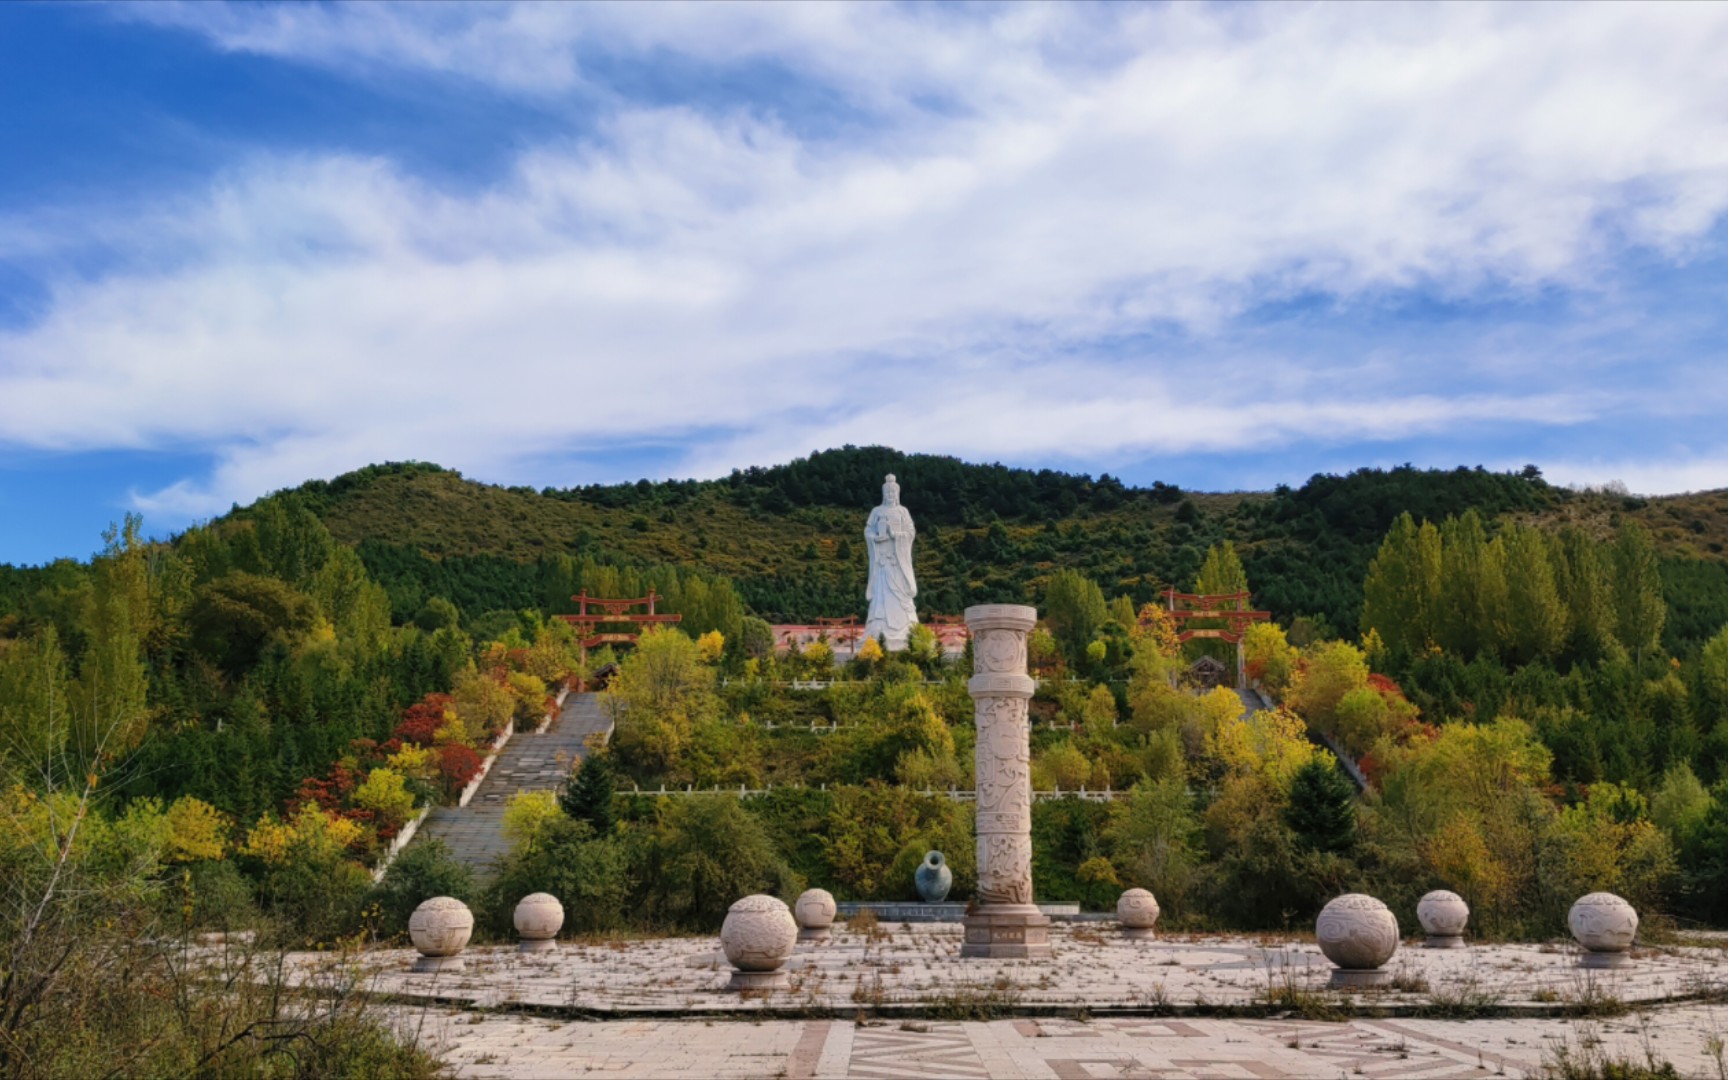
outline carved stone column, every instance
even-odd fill
[[[962,957],[1050,958],[1049,921],[1032,902],[1031,792],[1028,704],[1036,685],[1027,672],[1027,637],[1036,620],[1035,608],[1018,605],[981,605],[968,608],[965,615],[974,645],[975,673],[968,686],[975,703],[976,731],[975,784],[977,795],[977,898],[966,920]]]

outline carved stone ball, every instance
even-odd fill
[[[825,889],[809,889],[800,895],[795,904],[794,909],[796,921],[801,930],[824,930],[832,927],[837,911],[837,906],[833,896]]]
[[[555,940],[565,920],[565,912],[562,904],[554,895],[541,892],[524,896],[514,910],[513,922],[521,941],[521,951],[545,951],[555,947]]]
[[[1160,909],[1152,893],[1142,888],[1132,888],[1121,894],[1117,906],[1117,916],[1122,927],[1135,930],[1152,930],[1160,913]]]
[[[1340,968],[1352,971],[1371,971],[1381,967],[1395,954],[1399,941],[1399,928],[1393,913],[1379,900],[1363,894],[1346,894],[1329,902],[1317,918],[1316,934],[1321,952]]]
[[[722,947],[729,962],[743,972],[775,972],[792,954],[796,945],[798,927],[790,911],[782,901],[770,896],[758,894],[742,898],[731,905],[721,930]]]
[[[1577,900],[1570,910],[1568,922],[1573,935],[1584,948],[1594,953],[1625,953],[1632,945],[1639,922],[1635,909],[1625,900],[1611,893],[1598,892],[1589,894]]]
[[[1445,890],[1434,890],[1423,896],[1417,906],[1417,917],[1425,932],[1431,939],[1458,939],[1463,934],[1469,919],[1469,908],[1466,902],[1455,893]]]
[[[470,940],[474,924],[473,914],[465,903],[451,897],[441,896],[431,898],[423,902],[416,908],[409,921],[410,938],[415,948],[423,957],[439,959],[453,957],[460,953]]]

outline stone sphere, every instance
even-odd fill
[[[526,941],[549,941],[556,938],[564,922],[565,912],[562,904],[555,896],[543,892],[530,894],[522,898],[514,910],[513,921],[519,937]]]
[[[1434,890],[1423,896],[1417,906],[1418,919],[1425,933],[1432,937],[1448,938],[1461,936],[1468,922],[1469,910],[1467,903],[1455,893],[1445,890]]]
[[[1568,922],[1573,935],[1585,949],[1600,953],[1624,953],[1633,944],[1639,921],[1636,911],[1627,901],[1612,893],[1598,892],[1589,894],[1577,900],[1570,910]]]
[[[1120,923],[1124,928],[1149,930],[1153,928],[1160,913],[1160,909],[1152,893],[1142,888],[1134,888],[1125,891],[1120,897],[1117,906],[1117,915]]]
[[[792,955],[796,945],[798,927],[789,909],[780,899],[758,894],[742,898],[731,905],[721,930],[721,943],[728,961],[739,970],[747,972],[769,972],[777,970]]]
[[[1316,930],[1319,947],[1325,956],[1342,969],[1364,971],[1378,969],[1392,957],[1399,943],[1399,928],[1393,913],[1380,900],[1361,894],[1347,894],[1331,900],[1317,917]]]
[[[409,932],[413,945],[422,956],[439,958],[456,956],[467,945],[472,935],[474,920],[472,913],[465,903],[451,897],[441,896],[428,899],[418,906],[409,920]]]
[[[800,895],[794,907],[796,922],[801,929],[816,930],[832,927],[837,911],[836,901],[828,891],[821,889],[809,889]]]

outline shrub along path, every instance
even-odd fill
[[[599,733],[610,735],[612,724],[602,711],[598,693],[569,694],[556,720],[542,733],[520,729],[508,741],[467,806],[435,808],[412,843],[428,836],[443,840],[455,859],[467,865],[478,880],[492,878],[498,862],[508,854],[509,845],[503,834],[503,817],[508,798],[520,791],[557,790],[563,786],[576,761],[586,754],[586,740]]]

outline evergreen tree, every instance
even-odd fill
[[[1315,757],[1305,764],[1294,774],[1285,820],[1303,845],[1314,850],[1340,852],[1349,850],[1355,844],[1356,824],[1355,792],[1351,783],[1327,757]]]
[[[1657,646],[1666,616],[1666,607],[1662,592],[1657,556],[1649,531],[1634,523],[1627,523],[1618,530],[1613,551],[1614,589],[1617,638],[1641,662],[1646,650]]]
[[[610,833],[614,819],[611,806],[615,788],[613,767],[608,752],[590,752],[584,758],[560,797],[560,806],[567,817],[589,823],[597,835],[604,836]]]

